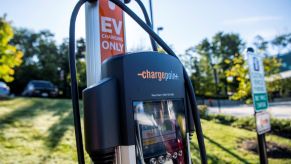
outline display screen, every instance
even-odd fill
[[[186,134],[185,111],[183,99],[177,100],[148,101],[134,101],[133,106],[135,114],[137,141],[136,139],[137,145],[138,163],[148,163],[150,164],[155,163],[182,164],[186,163],[185,160],[186,145],[185,139]]]

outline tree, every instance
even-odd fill
[[[30,80],[47,80],[51,81],[55,84],[58,84],[59,75],[58,71],[60,63],[58,52],[58,48],[54,39],[54,35],[48,30],[44,30],[39,32],[35,32],[24,28],[15,28],[15,37],[11,40],[11,44],[16,46],[23,51],[23,64],[16,69],[15,79],[17,79],[10,85],[12,92],[18,94],[22,92],[24,88]]]
[[[230,98],[230,99],[235,100],[247,99],[250,98],[251,94],[251,87],[248,70],[246,66],[246,62],[243,58],[241,55],[239,56],[234,57],[233,61],[233,65],[230,69],[225,71],[226,76],[229,77],[227,82],[231,82],[236,81],[236,82],[238,85],[238,86],[234,91]]]
[[[265,76],[268,77],[272,76],[273,79],[277,79],[275,80],[269,80],[266,82],[267,88],[268,93],[269,91],[269,96],[273,97],[272,96],[272,94],[276,92],[280,92],[284,87],[284,83],[280,80],[281,78],[279,74],[280,69],[279,69],[281,65],[281,61],[277,59],[278,58],[274,55],[270,55],[269,48],[270,44],[274,44],[272,43],[279,37],[275,37],[272,41],[267,41],[261,36],[259,35],[255,37],[254,44],[257,50],[257,53],[264,57],[263,64],[264,62]],[[281,35],[286,37],[289,35],[287,34],[285,35]],[[286,47],[288,45],[283,45]],[[284,44],[286,43],[287,44],[287,40]]]
[[[243,57],[242,55],[238,56],[235,56],[233,60],[233,66],[228,70],[226,70],[226,76],[236,80],[238,82],[238,86],[235,91],[233,95],[230,98],[234,100],[239,100],[244,99],[248,103],[252,102],[251,101],[251,85],[249,77],[249,72],[248,68],[247,63]],[[256,48],[257,54],[262,56],[263,57],[263,61],[265,74],[266,77],[277,74],[279,72],[279,68],[281,64],[281,62],[274,56],[270,56],[268,52],[268,48],[269,42],[264,40],[264,38],[260,36],[256,36],[254,44]],[[271,96],[273,92],[277,91],[281,88],[281,84],[280,81],[267,81],[267,90]]]
[[[284,51],[291,51],[291,33],[287,33],[289,34],[284,34],[276,36],[271,42],[271,43],[276,50],[277,48],[277,52],[279,55],[282,51],[286,50]]]
[[[23,57],[24,61],[22,65],[17,69],[17,73],[15,75],[16,80],[11,84],[11,88],[14,93],[18,94],[22,92],[24,88],[30,80],[47,80],[52,82],[58,87],[61,94],[66,97],[70,96],[69,77],[68,48],[69,44],[68,39],[64,39],[60,45],[57,45],[53,34],[49,30],[44,30],[37,32],[28,29],[22,28],[15,28],[15,37],[11,41],[11,43],[20,48],[24,53]],[[84,61],[85,53],[85,42],[83,38],[77,40],[77,49],[76,53],[77,63],[77,67],[83,71],[78,71],[78,77],[81,77],[80,84],[80,88],[84,88],[86,85],[85,64],[80,64],[79,61]]]
[[[79,59],[84,59],[86,54],[86,48],[85,39],[83,38],[79,38],[78,40],[77,38],[76,45],[76,50],[77,48],[76,57]]]
[[[68,84],[69,84],[68,80],[69,74],[69,62],[68,58],[69,50],[69,41],[68,39],[64,39],[62,43],[58,46],[58,52],[59,56],[58,60],[59,64],[59,71],[58,69],[59,76],[59,80],[58,85],[60,92],[61,96],[68,97],[70,96],[70,88]]]
[[[179,59],[185,68],[188,74],[188,75],[192,75],[193,71],[195,71],[194,66],[194,60],[196,59],[195,55],[195,51],[194,48],[190,48],[185,51],[185,54],[179,54],[177,55]],[[162,53],[167,53],[164,50],[159,47],[158,48],[159,52]]]
[[[188,49],[188,53],[186,50],[186,55],[190,55],[190,51],[194,57],[193,64],[194,72],[192,73],[192,77],[191,77],[193,85],[194,85],[196,94],[202,96],[217,96],[215,90],[215,83],[213,74],[213,70],[210,63],[211,49],[211,44],[207,39],[203,39],[198,45],[193,48]]]
[[[80,89],[84,89],[87,85],[86,80],[86,64],[85,60],[86,52],[86,46],[84,38],[78,38],[76,42],[76,64],[77,74],[78,86]],[[67,79],[68,81],[66,82],[70,83],[70,76],[68,71]],[[68,46],[67,46],[63,48],[68,48]],[[67,65],[68,67],[68,64]]]
[[[220,89],[224,91],[224,95],[228,96],[228,93],[233,93],[236,88],[238,87],[238,83],[235,77],[233,81],[226,80],[228,78],[224,72],[232,68],[235,64],[233,58],[241,56],[242,51],[244,48],[245,44],[240,37],[239,34],[218,32],[213,38],[212,45],[212,51],[213,55],[217,57],[219,61],[217,65],[216,64],[218,71],[219,75],[219,79],[222,83],[222,88]]]
[[[247,66],[247,62],[244,60],[242,56],[238,56],[233,59],[233,61],[235,65],[231,67],[231,69],[226,71],[226,75],[229,77],[235,78],[238,83],[238,87],[230,98],[234,100],[247,100],[248,103],[252,102],[251,101],[251,85],[249,77],[249,71]],[[271,75],[273,75],[279,72],[280,61],[278,61],[278,59],[274,57],[268,57],[263,59],[265,75],[267,77]],[[269,93],[270,96],[273,92],[278,91],[281,86],[279,81],[271,81],[267,82],[267,90]]]
[[[258,35],[254,38],[254,43],[252,44],[254,44],[256,48],[258,53],[264,54],[267,55],[266,51],[267,51],[269,44],[269,43],[270,42],[266,41],[265,40],[262,36]]]
[[[200,70],[200,75],[194,73],[192,79],[196,79],[196,81],[203,80],[204,84],[194,82],[196,90],[199,90],[200,86],[206,85],[205,86],[206,91],[201,90],[200,93],[204,92],[212,95],[218,96],[215,90],[215,81],[213,69],[216,69],[217,74],[218,78],[218,89],[220,96],[228,96],[228,92],[233,92],[238,86],[236,80],[232,81],[228,81],[226,76],[225,71],[230,69],[234,64],[232,59],[236,56],[240,56],[242,48],[244,47],[244,43],[238,34],[230,34],[219,32],[211,38],[213,40],[204,39],[196,46],[193,51],[197,53],[199,57],[197,58],[195,62],[200,61],[197,63]],[[217,59],[217,62],[212,62],[213,57]]]
[[[192,56],[193,59],[190,67],[188,61],[188,68],[192,68],[192,77],[191,77],[196,93],[201,96],[229,96],[230,99],[237,100],[251,100],[251,87],[247,65],[247,64],[242,53],[245,48],[245,44],[238,34],[219,32],[213,36],[211,40],[204,39],[197,45],[188,49],[185,54],[187,56]],[[268,49],[270,42],[266,41],[260,36],[256,36],[254,44],[258,53],[264,57],[265,75],[270,76],[279,72],[280,62],[276,57],[269,55]],[[268,81],[267,86],[268,92],[271,93],[278,90],[282,85],[277,81]],[[215,87],[214,68],[218,75],[218,88],[219,92],[215,92]],[[212,62],[212,58],[216,58],[216,62]]]
[[[2,79],[7,82],[12,82],[14,79],[13,75],[15,74],[15,68],[21,64],[22,62],[22,52],[18,50],[15,46],[11,45],[9,42],[13,37],[14,33],[12,28],[8,22],[6,21],[5,16],[4,17],[0,17],[0,79]]]

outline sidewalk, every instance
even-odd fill
[[[283,119],[291,119],[291,101],[287,101],[289,102],[278,102],[270,103],[267,111],[271,114],[272,117]],[[254,113],[254,109],[252,105],[239,105],[237,106],[228,107],[222,106],[221,109],[221,113],[224,114],[231,115],[239,117],[248,116],[252,116]],[[219,110],[218,107],[209,107],[209,113],[212,114],[219,114]]]

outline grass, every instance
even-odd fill
[[[13,163],[49,163],[67,163],[77,163],[72,111],[70,100],[45,99],[33,98],[17,98],[10,100],[0,101],[0,164]],[[209,163],[258,163],[258,156],[252,153],[246,151],[239,148],[237,142],[243,140],[256,137],[255,133],[249,131],[215,123],[203,120],[202,124],[204,132],[207,151],[208,155]],[[199,163],[199,153],[195,135],[191,144],[192,156],[194,163]],[[267,135],[267,140],[276,142],[283,145],[287,145],[291,147],[291,140],[286,139],[271,135]],[[269,159],[269,163],[291,163],[291,159]],[[90,163],[89,158],[86,154],[86,163]]]
[[[0,101],[0,163],[73,163],[77,163],[73,123],[73,119],[71,105],[71,101],[69,100],[46,99],[30,98],[17,98],[12,100]],[[89,158],[86,156],[87,163],[89,163]]]
[[[256,133],[254,132],[225,125],[218,124],[210,121],[202,120],[202,126],[204,133],[206,147],[208,159],[208,163],[232,163],[236,164],[241,163],[259,163],[259,157],[255,154],[247,151],[240,148],[238,143],[244,140],[251,139],[256,139]],[[268,141],[275,142],[281,145],[285,145],[291,148],[291,140],[284,138],[272,135],[267,135],[266,140]],[[199,155],[196,137],[194,135],[191,143],[192,157],[194,162],[199,164]],[[279,164],[286,163],[291,163],[291,157],[288,159],[274,159],[270,158],[268,159],[269,163],[281,163]]]

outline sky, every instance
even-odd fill
[[[204,38],[210,38],[218,32],[223,31],[227,33],[238,33],[249,46],[256,35],[260,35],[268,41],[277,35],[291,32],[291,0],[202,0],[152,0],[153,6],[154,28],[163,27],[159,34],[177,53],[182,54],[189,48],[196,45]],[[13,27],[23,27],[36,31],[47,29],[54,33],[57,43],[61,43],[63,39],[68,37],[69,21],[72,10],[77,0],[0,0],[0,16],[7,14],[7,19],[12,22]],[[143,48],[150,48],[150,42],[146,33],[142,31],[140,27],[127,16],[125,22],[126,28],[127,49]],[[76,33],[76,37],[85,37],[85,11],[83,7],[78,15]],[[141,11],[133,0],[128,6],[143,18]],[[149,0],[142,0],[147,8]]]

